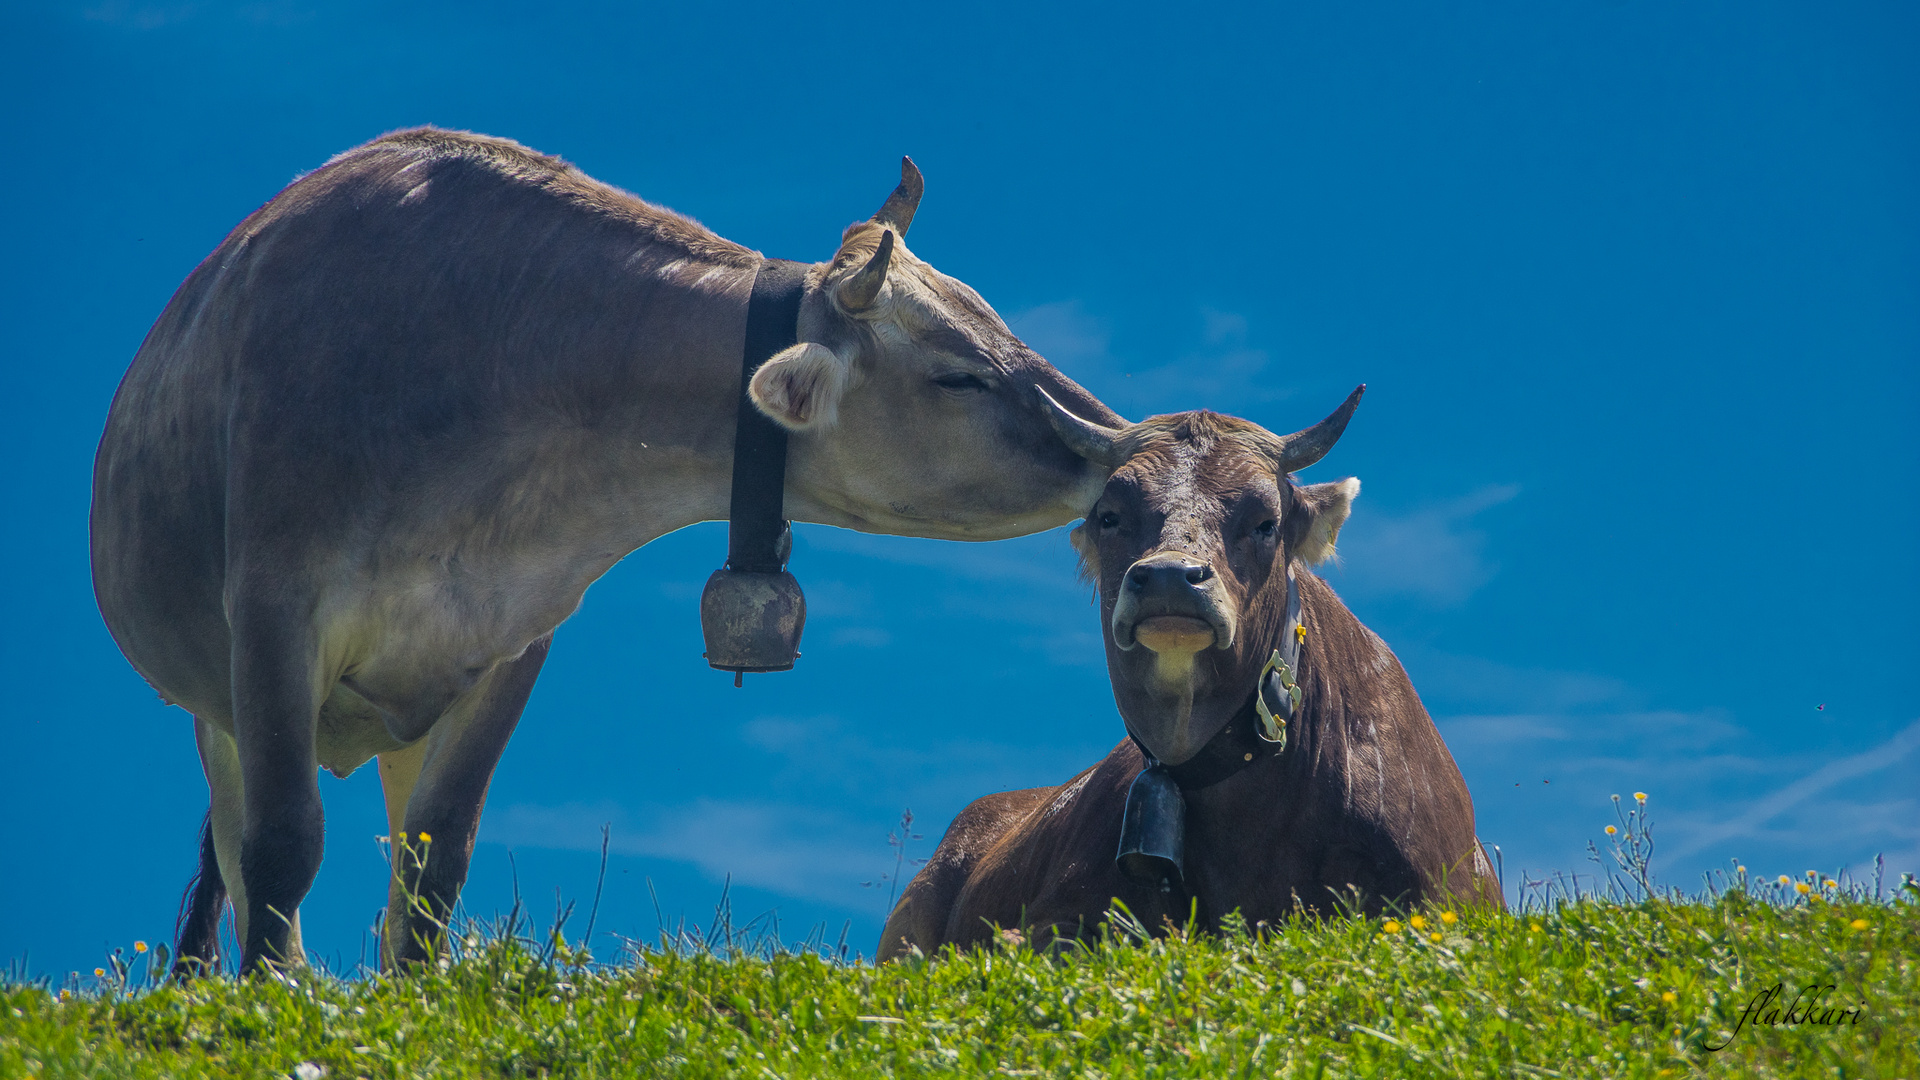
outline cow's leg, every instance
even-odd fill
[[[244,796],[237,746],[232,736],[204,719],[195,717],[195,735],[210,793],[210,806],[203,840],[210,840],[214,856],[214,866],[227,898],[233,905],[236,937],[244,943],[248,924],[247,891],[241,871],[241,845],[244,823]]]
[[[235,898],[242,947],[241,973],[251,973],[264,964],[287,966],[303,963],[297,912],[317,873],[323,850],[324,816],[318,784],[314,731],[321,697],[316,688],[316,653],[306,615],[295,605],[268,603],[242,594],[232,602],[234,724],[243,812],[239,873],[226,879],[243,883]]]
[[[227,900],[223,877],[220,871],[213,834],[212,817],[210,810],[203,822],[199,851],[198,869],[188,888],[175,933],[173,974],[177,977],[188,978],[211,973],[217,969],[219,961],[219,925]]]
[[[462,722],[437,725],[426,741],[429,745],[407,805],[402,829],[413,849],[411,858],[401,847],[395,850],[416,901],[401,908],[405,919],[389,918],[389,945],[397,964],[429,959],[466,877],[490,778],[523,710],[548,651],[550,637],[535,641],[519,658],[502,665],[492,675],[480,701]]]
[[[407,747],[379,755],[378,768],[389,826],[389,849],[392,862],[387,913],[383,931],[380,961],[384,968],[391,968],[394,957],[393,946],[405,932],[404,916],[410,905],[406,882],[411,880],[402,874],[408,852],[414,850],[405,838],[405,816],[408,803],[418,780],[429,746],[430,739],[424,737]]]

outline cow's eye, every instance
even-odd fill
[[[1255,527],[1254,534],[1264,540],[1271,540],[1277,532],[1277,521],[1273,519],[1266,519]]]
[[[1100,514],[1097,520],[1100,528],[1110,530],[1118,527],[1120,520],[1117,514],[1108,511]]]
[[[967,372],[953,372],[933,378],[933,382],[945,390],[958,393],[984,391],[988,389],[987,384],[979,377]]]

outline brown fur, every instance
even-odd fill
[[[1200,921],[1209,928],[1236,909],[1250,922],[1278,920],[1299,911],[1333,913],[1355,889],[1365,910],[1426,902],[1502,904],[1474,834],[1472,803],[1460,773],[1397,659],[1304,563],[1329,551],[1358,485],[1351,481],[1305,487],[1275,473],[1270,449],[1278,440],[1254,424],[1210,413],[1187,413],[1137,424],[1122,436],[1127,456],[1073,540],[1098,588],[1115,698],[1130,728],[1172,764],[1164,746],[1200,746],[1243,711],[1285,619],[1286,565],[1298,577],[1306,637],[1299,662],[1304,698],[1284,755],[1264,758],[1217,784],[1187,792],[1186,879]],[[991,796],[964,810],[922,874],[911,883],[883,934],[881,956],[982,942],[998,927],[1024,926],[1034,941],[1078,935],[1102,922],[1116,898],[1152,927],[1187,920],[1181,896],[1131,882],[1114,865],[1127,790],[1145,763],[1132,741],[1122,741],[1105,759],[1067,785]],[[1116,616],[1129,568],[1171,554],[1211,570],[1205,590],[1195,585],[1192,615],[1214,603],[1235,640],[1196,656],[1185,712],[1169,713],[1169,695],[1154,686],[1156,657],[1143,646],[1123,649],[1116,642]]]

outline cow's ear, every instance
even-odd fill
[[[851,381],[851,365],[831,349],[817,343],[803,342],[780,351],[757,369],[750,382],[749,393],[756,406],[778,423],[792,431],[820,430],[831,427],[836,420],[838,403]]]
[[[1334,555],[1337,536],[1350,514],[1352,503],[1360,491],[1359,479],[1350,477],[1340,481],[1299,487],[1296,491],[1298,512],[1303,520],[1294,534],[1294,557],[1310,565],[1322,562]]]
[[[1072,530],[1068,535],[1071,544],[1079,556],[1078,565],[1079,575],[1082,581],[1094,585],[1097,591],[1100,574],[1100,562],[1097,544],[1092,536],[1090,519]]]

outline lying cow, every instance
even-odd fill
[[[727,518],[750,300],[760,279],[779,278],[798,309],[781,349],[751,375],[751,403],[792,433],[785,465],[785,517],[873,532],[984,540],[1044,530],[1082,515],[1107,475],[1062,442],[1035,388],[1102,422],[1118,418],[1021,343],[977,293],[914,257],[903,244],[923,187],[911,163],[877,215],[846,229],[832,259],[811,266],[780,263],[509,141],[426,128],[389,135],[344,154],[295,182],[238,226],[180,287],[146,338],[114,399],[96,460],[91,528],[95,592],[113,639],[160,695],[190,711],[212,802],[177,953],[189,968],[215,959],[218,919],[231,896],[245,968],[301,958],[297,911],[321,863],[323,824],[317,767],[344,776],[377,755],[392,831],[433,837],[416,885],[431,910],[392,903],[388,940],[414,959],[463,884],[488,783],[548,652],[550,634],[607,568],[652,539],[700,521]]]
[[[1438,899],[1502,905],[1500,892],[1475,836],[1473,808],[1462,777],[1397,659],[1307,567],[1328,558],[1360,486],[1355,479],[1302,487],[1288,475],[1319,460],[1339,437],[1359,400],[1361,387],[1332,417],[1284,439],[1246,421],[1207,412],[1162,416],[1116,431],[1056,410],[1060,431],[1082,454],[1116,469],[1073,541],[1098,586],[1112,687],[1130,737],[1099,763],[1061,786],[1000,793],[977,800],[958,816],[887,922],[879,955],[978,942],[1000,927],[1025,927],[1033,940],[1076,935],[1100,922],[1116,897],[1149,926],[1186,920],[1194,902],[1206,926],[1237,909],[1249,922],[1278,919],[1297,909],[1330,912],[1357,887],[1366,909]]]

